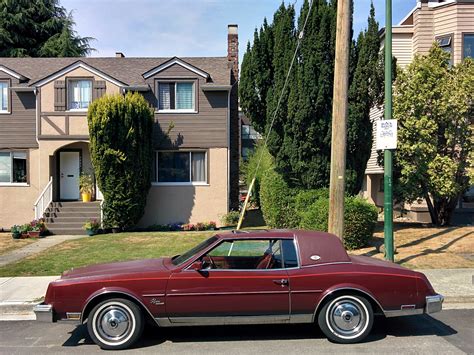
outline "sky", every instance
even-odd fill
[[[97,39],[90,43],[97,50],[91,54],[96,57],[107,57],[114,56],[116,52],[122,52],[128,57],[217,56],[227,56],[227,24],[239,24],[239,45],[240,63],[245,50],[247,42],[253,38],[254,29],[262,24],[264,17],[271,19],[282,0],[61,0],[60,3],[69,11],[73,11],[73,17],[76,23],[75,29],[81,37],[93,37]],[[355,36],[366,27],[371,0],[354,0],[354,32]],[[416,4],[416,0],[393,0],[393,24],[397,25]],[[385,19],[385,0],[374,0],[377,20],[383,28]],[[304,0],[291,0],[298,12]]]

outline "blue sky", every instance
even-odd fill
[[[252,38],[255,27],[261,25],[264,17],[271,19],[282,0],[79,0],[61,0],[61,4],[69,11],[73,10],[76,29],[81,36],[90,36],[97,39],[91,45],[98,50],[91,55],[96,56],[112,56],[119,50],[129,57],[146,56],[164,57],[169,56],[226,56],[227,24],[236,22],[239,26],[240,58],[244,53],[247,41]],[[355,0],[354,29],[356,35],[366,26],[371,0]],[[393,23],[397,24],[416,5],[416,0],[393,0]],[[384,0],[374,0],[377,20],[383,27],[385,15]],[[292,0],[298,11],[304,0]]]

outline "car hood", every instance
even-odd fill
[[[159,272],[168,270],[164,265],[164,258],[158,259],[149,259],[130,261],[101,264],[91,265],[77,268],[73,268],[63,273],[60,279],[65,279],[100,276],[107,277],[111,277],[119,275],[144,273],[151,272]]]

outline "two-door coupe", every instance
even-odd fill
[[[219,233],[185,253],[171,258],[140,260],[83,267],[65,272],[60,279],[50,283],[43,303],[35,307],[36,319],[51,321],[71,320],[86,324],[91,337],[103,349],[122,349],[130,346],[140,337],[146,320],[156,323],[159,327],[205,325],[286,323],[317,323],[328,338],[338,343],[351,343],[363,340],[371,330],[375,314],[382,314],[388,317],[438,312],[442,307],[443,297],[435,292],[425,276],[392,263],[361,256],[349,256],[338,238],[328,233],[291,230]]]

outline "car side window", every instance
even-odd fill
[[[250,270],[267,269],[277,269],[282,268],[282,262],[281,241],[277,239],[269,240],[256,240],[251,239],[247,240],[241,240],[225,241],[216,247],[203,257],[204,266],[208,269]]]
[[[297,254],[295,246],[294,241],[289,239],[284,239],[286,240],[282,240],[282,245],[284,262],[284,266],[285,268],[289,268],[298,267],[298,261]]]

